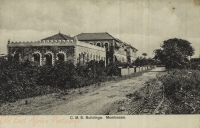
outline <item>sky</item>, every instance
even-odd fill
[[[77,0],[0,0],[0,53],[7,53],[7,43],[9,39],[12,41],[36,41],[56,34],[60,32],[67,35],[73,36],[83,33],[106,32],[138,49],[137,56],[142,56],[142,53],[147,53],[148,57],[154,57],[153,51],[159,48],[163,41],[173,38],[181,38],[189,41],[195,50],[195,55],[192,57],[199,57],[200,53],[200,0],[83,0],[85,1]]]

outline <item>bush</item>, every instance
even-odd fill
[[[192,102],[190,98],[194,98],[190,96],[192,95],[197,98],[198,98],[200,89],[200,71],[196,70],[190,70],[192,71],[184,70],[174,70],[163,76],[158,77],[159,80],[163,83],[164,87],[164,93],[166,98],[171,102],[171,107],[170,105],[171,111],[171,113],[175,114],[179,113],[180,114],[182,113],[183,115],[183,111],[188,111],[185,113],[191,112],[191,106],[186,105],[187,103]],[[195,102],[194,100],[193,102]],[[180,107],[181,106],[183,107]]]
[[[119,63],[117,62],[113,63],[111,63],[107,66],[106,71],[107,71],[107,75],[112,76],[114,75],[119,76],[120,74],[120,72],[118,68],[120,67]]]
[[[107,76],[105,68],[105,61],[96,62],[98,61],[90,61],[85,65],[77,64],[76,66],[71,62],[66,62],[56,61],[54,66],[44,65],[46,66],[38,66],[34,63],[28,60],[24,62],[20,62],[9,56],[8,60],[2,59],[0,61],[0,102],[13,101],[17,99],[25,98],[35,96],[41,95],[57,91],[60,89],[64,90],[71,88],[77,88],[87,86],[105,80],[106,76]]]
[[[137,100],[142,99],[142,95],[137,91],[135,91],[134,95],[133,93],[134,100]]]
[[[0,63],[0,102],[13,101],[19,99],[46,94],[54,92],[61,90],[64,90],[72,88],[77,88],[86,86],[102,82],[107,80],[108,76],[120,75],[119,66],[126,67],[131,66],[127,63],[123,63],[119,62],[111,63],[105,68],[105,61],[96,61],[92,60],[83,65],[83,64],[79,63],[76,65],[69,61],[66,62],[58,61],[55,62],[54,66],[45,65],[43,66],[39,66],[33,62],[27,60],[23,62],[16,61],[16,59],[8,56],[8,60],[1,58]]]

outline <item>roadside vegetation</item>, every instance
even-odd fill
[[[101,85],[101,82],[113,80],[119,80],[129,78],[127,77],[120,77],[119,71],[118,67],[123,67],[124,68],[131,67],[131,64],[118,62],[111,63],[106,67],[104,61],[95,61],[93,60],[84,65],[79,63],[75,65],[71,62],[56,61],[54,66],[44,65],[46,66],[39,66],[32,62],[28,60],[24,62],[20,62],[16,59],[12,57],[8,57],[8,59],[0,58],[0,103],[9,102],[13,102],[18,99],[22,99],[42,95],[46,95],[46,94],[68,90],[72,88],[79,88],[95,84]],[[130,76],[137,76],[142,74],[142,72],[136,73]]]
[[[199,59],[191,59],[191,56],[194,55],[194,48],[190,45],[191,43],[185,40],[174,38],[176,39],[171,39],[164,41],[162,45],[161,44],[161,48],[154,51],[155,55],[154,59],[155,59],[165,66],[168,71],[165,75],[159,76],[158,77],[159,80],[163,83],[165,100],[160,110],[161,111],[166,114],[199,114],[200,112],[199,108],[200,106],[199,101],[200,103],[200,74]]]
[[[165,88],[164,91],[165,96],[166,100],[165,105],[166,103],[166,108],[162,108],[165,109],[166,109],[165,112],[167,114],[199,114],[200,112],[200,71],[198,70],[190,70],[190,72],[187,70],[173,70],[167,74],[157,78],[163,83],[163,84]]]
[[[70,88],[77,88],[90,85],[94,83],[99,83],[97,82],[105,81],[106,77],[106,69],[103,62],[91,61],[85,66],[79,64],[78,63],[76,67],[72,62],[61,62],[57,61],[54,66],[47,66],[49,65],[42,66],[38,66],[34,63],[30,61],[22,62],[15,61],[14,58],[11,57],[7,59],[9,60],[1,59],[0,64],[0,102],[13,101],[20,99],[41,95],[44,95],[50,93],[57,92],[60,90],[66,90]]]

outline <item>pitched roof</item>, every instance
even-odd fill
[[[124,44],[120,39],[116,38],[115,38],[118,42]]]
[[[139,51],[131,45],[129,45],[131,48],[137,51]]]
[[[124,42],[123,42],[125,46],[129,47],[137,51],[139,51],[131,45]]]
[[[90,41],[97,40],[113,40],[113,39],[120,43],[121,44],[117,44],[118,46],[122,46],[120,45],[123,44],[126,46],[130,46],[133,50],[134,49],[138,51],[137,49],[130,45],[126,43],[121,41],[121,40],[118,39],[113,37],[113,36],[106,32],[102,32],[104,33],[82,33],[78,35],[76,35],[77,39],[80,41],[88,41],[92,40]]]
[[[57,34],[43,39],[41,40],[72,40],[74,38],[67,35],[61,34],[60,32]]]
[[[123,41],[124,45],[128,46],[132,46],[131,45],[124,42]]]
[[[111,40],[116,39],[108,33],[106,32],[103,33],[82,33],[78,35],[77,34],[77,39],[80,40]]]
[[[137,52],[138,50],[131,45],[121,41],[122,40],[120,40],[116,38],[117,41],[123,44],[124,44],[124,45],[136,50]]]

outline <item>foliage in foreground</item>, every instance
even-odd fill
[[[200,71],[198,70],[194,70],[190,71],[186,70],[174,70],[163,76],[159,77],[159,80],[163,83],[165,96],[170,102],[169,108],[167,112],[169,114],[185,114],[198,113],[200,112],[199,107],[200,84]]]
[[[15,60],[15,58],[9,57],[8,60],[0,58],[0,103],[8,101],[14,101],[20,99],[41,95],[49,94],[50,93],[57,92],[60,90],[67,90],[71,88],[78,88],[94,84],[105,81],[109,81],[116,77],[110,77],[114,75],[119,75],[118,67],[123,63],[115,62],[117,63],[112,63],[105,67],[105,61],[93,61],[95,60],[89,62],[85,65],[79,63],[79,64],[75,65],[71,62],[66,62],[56,61],[55,66],[44,65],[46,66],[38,66],[33,62],[29,61],[21,62]],[[134,73],[133,75],[139,75],[142,73]]]
[[[8,58],[8,60],[2,59],[0,61],[0,102],[10,101],[14,101],[17,99],[25,98],[56,92],[61,89],[63,90],[71,88],[75,88],[87,86],[99,82],[104,81],[107,76],[105,69],[104,62],[102,61],[99,62],[95,61],[90,61],[87,65],[83,65],[79,64],[76,66],[70,62],[58,62],[53,66],[47,66],[49,65],[42,66],[38,66],[34,63],[30,61],[22,62],[15,61],[13,58]]]

